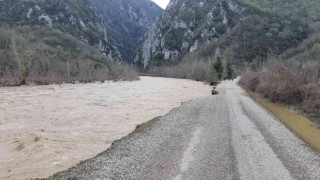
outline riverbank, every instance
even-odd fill
[[[237,80],[222,82],[217,88],[219,94],[215,96],[208,96],[187,102],[163,116],[143,125],[130,135],[115,143],[112,147],[95,157],[87,160],[68,170],[60,172],[48,179],[52,180],[85,179],[214,179],[316,179],[320,176],[320,156],[309,148],[304,142],[288,129],[271,114],[251,99],[237,84]]]
[[[211,87],[201,82],[166,78],[142,77],[140,81],[126,82],[114,82],[79,84],[68,84],[41,86],[1,87],[0,89],[0,179],[7,179],[36,178],[47,177],[55,173],[69,168],[84,160],[91,158],[109,148],[114,141],[126,136],[134,130],[136,126],[156,117],[165,115],[172,109],[180,106],[182,102],[186,102],[201,97],[210,95]]]

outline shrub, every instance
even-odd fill
[[[247,71],[242,75],[241,81],[240,79],[240,84],[241,84],[248,89],[253,92],[255,92],[260,82],[259,74],[253,71],[249,71],[251,70]]]
[[[219,57],[218,56],[216,61],[212,63],[212,71],[217,74],[219,81],[222,77],[222,73],[223,75],[224,68],[222,64],[221,58]]]
[[[199,60],[195,61],[186,61],[179,64],[175,66],[166,66],[154,67],[149,70],[148,69],[148,73],[155,74],[164,77],[181,78],[186,79],[190,79],[200,81],[206,81],[208,82],[214,80],[214,78],[211,74],[211,61],[204,61]]]
[[[320,67],[314,65],[319,63],[308,62],[302,65],[296,60],[282,62],[280,61],[272,60],[267,64],[266,70],[258,72],[250,71],[246,71],[242,76],[240,83],[243,87],[251,91],[257,92],[267,98],[273,102],[286,104],[295,106],[300,107],[300,110],[311,115],[317,119],[320,124],[320,73]]]
[[[320,120],[320,85],[319,85],[312,83],[313,84],[308,84],[303,87],[303,90],[305,94],[305,98],[302,105],[302,109],[306,112],[309,113],[314,116],[318,119]],[[320,121],[319,122],[320,124]]]

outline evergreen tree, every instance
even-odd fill
[[[224,68],[222,64],[221,58],[219,57],[217,57],[216,62],[213,62],[212,67],[213,71],[217,74],[219,81],[222,77],[222,76]]]
[[[229,61],[227,61],[226,67],[226,71],[227,77],[231,79],[232,77],[233,79],[233,70],[231,66],[231,62]]]

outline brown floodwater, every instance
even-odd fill
[[[113,82],[82,84],[65,84],[61,85],[12,87],[0,88],[0,179],[25,179],[47,177],[57,172],[71,167],[82,161],[95,156],[110,147],[113,142],[127,135],[135,129],[136,125],[143,123],[156,117],[164,115],[174,108],[179,107],[181,103],[201,97],[210,95],[210,87],[202,83],[189,80],[149,77],[141,77],[141,81],[127,82]]]
[[[320,131],[319,126],[318,126],[313,122],[307,118],[294,111],[284,107],[278,104],[273,103],[266,99],[256,94],[252,93],[249,95],[263,106],[269,110],[285,124],[289,129],[295,133],[304,141],[308,144],[314,149],[320,152]]]

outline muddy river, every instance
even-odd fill
[[[127,82],[111,82],[87,84],[72,84],[41,86],[0,88],[0,179],[26,179],[46,177],[59,171],[67,169],[82,161],[94,156],[110,147],[113,141],[117,140],[127,135],[135,129],[136,125],[143,123],[155,117],[164,115],[174,108],[178,107],[184,102],[200,97],[210,95],[210,87],[200,82],[188,80],[148,77],[141,77],[141,81]]]

